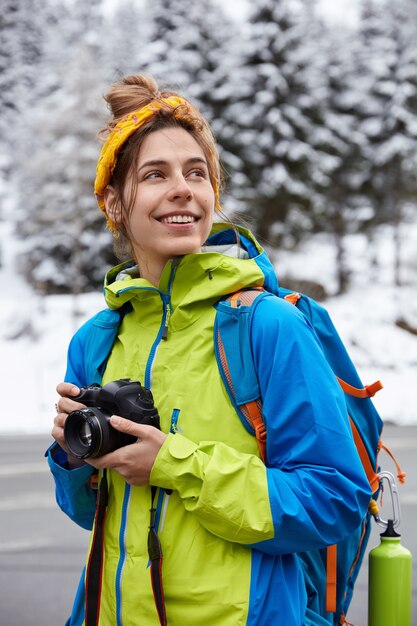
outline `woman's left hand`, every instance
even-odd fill
[[[151,470],[156,457],[167,436],[167,435],[153,426],[138,424],[130,420],[117,416],[112,416],[110,420],[111,426],[118,431],[131,435],[138,438],[137,442],[123,447],[100,457],[84,460],[98,469],[111,468],[116,470],[129,484],[136,485],[148,485]]]

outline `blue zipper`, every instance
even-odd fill
[[[178,432],[178,425],[177,427],[180,411],[180,409],[174,409],[172,413],[171,419],[171,423],[170,432],[174,434]]]
[[[127,287],[117,292],[116,297],[120,294],[130,290],[139,290],[154,291],[158,292],[161,297],[163,304],[163,315],[160,328],[156,338],[151,348],[146,367],[145,372],[144,386],[150,389],[152,368],[158,346],[163,338],[167,339],[168,323],[170,314],[172,309],[170,300],[173,282],[176,271],[176,265],[172,264],[172,268],[170,278],[168,284],[168,293],[166,294],[155,288],[145,287]],[[126,558],[126,540],[125,542],[127,519],[128,511],[131,493],[131,485],[126,484],[122,509],[122,516],[119,537],[119,547],[120,553],[115,582],[116,590],[116,608],[117,626],[122,626],[122,594],[121,590],[122,582],[122,575]],[[161,489],[158,498],[158,525],[159,522],[164,492]]]
[[[116,575],[115,585],[116,597],[116,610],[117,626],[122,626],[122,601],[121,582],[123,570],[126,558],[126,525],[131,493],[131,485],[126,484],[122,509],[122,515],[120,532],[119,537],[119,547],[120,555]]]
[[[151,377],[152,369],[158,347],[161,341],[163,336],[166,323],[168,306],[167,305],[167,297],[161,292],[161,296],[163,303],[163,315],[161,325],[156,338],[151,348],[145,370],[145,374],[144,385],[146,388],[151,389],[152,383]]]
[[[159,291],[163,304],[163,317],[159,331],[150,352],[145,370],[145,375],[144,386],[151,389],[152,383],[152,379],[151,377],[153,365],[158,347],[162,339],[166,340],[168,336],[168,323],[172,308],[170,300],[171,296],[172,288],[177,266],[173,264],[168,285],[167,295]]]

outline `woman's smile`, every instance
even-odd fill
[[[157,220],[161,222],[172,225],[184,225],[193,224],[199,219],[194,216],[187,214],[175,214],[173,215],[165,216]]]

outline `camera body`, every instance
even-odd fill
[[[151,425],[159,429],[160,425],[159,415],[153,401],[153,397],[150,390],[142,386],[140,382],[127,379],[119,379],[103,386],[97,385],[82,387],[79,395],[70,399],[85,404],[87,408],[72,411],[67,417],[64,428],[64,437],[71,454],[81,459],[98,457],[135,442],[136,437],[118,431],[111,426],[110,417],[115,414],[139,424]]]

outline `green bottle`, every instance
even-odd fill
[[[368,616],[368,626],[411,626],[412,612],[412,556],[410,551],[400,544],[400,535],[394,530],[394,520],[388,520],[387,529],[380,535],[381,541],[380,545],[372,549],[369,554],[369,593]]]

